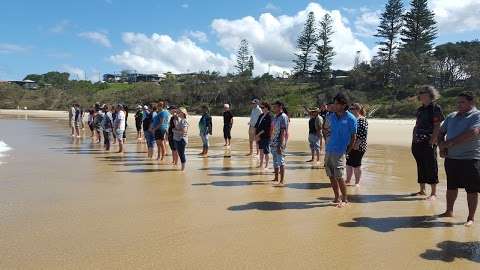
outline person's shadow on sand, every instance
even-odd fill
[[[230,206],[232,207],[226,208],[231,211],[243,211],[250,210],[271,211],[286,210],[293,209],[298,210],[305,209],[309,209],[321,207],[325,207],[332,206],[332,204],[323,202],[316,201],[310,202],[284,202],[262,201],[258,202],[252,202],[242,205]]]
[[[429,249],[420,255],[423,259],[430,260],[435,260],[447,262],[452,262],[456,259],[465,259],[476,263],[480,263],[480,242],[466,242],[448,241],[444,241],[437,244],[438,249]]]
[[[260,185],[270,184],[270,181],[243,181],[241,180],[237,181],[233,180],[235,181],[216,181],[205,183],[195,183],[191,185],[194,186],[208,186],[227,187],[235,187],[241,186]]]
[[[447,222],[439,221],[433,216],[404,216],[402,217],[384,217],[380,218],[368,217],[361,217],[353,218],[353,222],[346,222],[338,224],[342,227],[355,228],[359,228],[364,227],[379,232],[387,233],[388,232],[392,232],[398,229],[417,228],[437,228],[452,227],[459,224],[455,223],[451,223]]]
[[[373,194],[369,195],[359,194],[355,194],[351,195],[348,195],[348,198],[351,203],[365,203],[388,202],[400,202],[417,201],[424,200],[423,198],[419,197],[413,197],[410,195],[405,195],[383,194]],[[324,197],[320,197],[317,199],[322,200],[327,200],[330,198]]]

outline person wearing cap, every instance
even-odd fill
[[[262,111],[259,105],[260,105],[260,101],[257,99],[253,99],[251,103],[252,104],[252,108],[250,116],[249,127],[249,152],[246,156],[252,156],[253,154],[253,150],[255,139],[255,125],[258,119],[258,118],[262,113]],[[258,154],[259,150],[257,145],[257,156]]]
[[[141,104],[136,107],[136,112],[134,118],[135,118],[135,122],[137,133],[137,141],[141,141],[142,135],[142,130],[143,112]]]
[[[309,134],[308,138],[309,144],[311,151],[311,159],[306,162],[312,162],[316,161],[317,164],[320,160],[320,152],[322,148],[323,144],[322,135],[323,119],[319,115],[319,108],[310,108],[309,111],[310,118],[308,123],[309,127]]]
[[[287,136],[289,121],[288,116],[284,112],[284,105],[281,101],[276,101],[273,105],[273,109],[274,117],[272,121],[273,128],[270,146],[271,148],[275,177],[273,181],[272,181],[274,185],[280,187],[284,186],[285,164],[285,152],[287,140]]]
[[[114,129],[118,143],[119,143],[118,153],[123,153],[124,151],[124,140],[123,135],[125,131],[126,126],[125,125],[125,120],[126,118],[123,105],[119,104],[118,104],[116,108],[117,115],[116,116],[114,123]]]
[[[233,115],[230,109],[230,105],[228,104],[224,104],[223,121],[224,125],[223,126],[223,131],[225,143],[224,147],[225,146],[230,146],[231,144],[231,130],[233,126]]]
[[[181,163],[181,170],[183,171],[185,170],[186,158],[185,152],[188,141],[188,129],[189,125],[187,121],[187,116],[188,114],[186,108],[180,107],[178,111],[178,118],[175,122],[175,126],[173,129],[173,138],[176,150],[177,150]]]
[[[340,208],[344,207],[348,202],[347,190],[345,182],[345,178],[346,158],[353,148],[356,142],[357,126],[357,120],[353,114],[348,111],[348,101],[345,95],[339,93],[334,98],[334,103],[331,107],[332,113],[328,114],[327,119],[329,126],[329,136],[326,144],[324,165],[327,176],[329,177],[335,198],[333,202]]]

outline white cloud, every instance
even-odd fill
[[[318,21],[327,12],[333,17],[333,27],[335,31],[332,37],[332,42],[336,55],[333,62],[333,69],[347,69],[353,66],[356,51],[361,51],[361,58],[368,61],[371,57],[371,51],[364,43],[356,38],[352,30],[345,24],[344,19],[338,10],[327,11],[316,3],[310,3],[305,9],[292,16],[285,15],[275,16],[269,13],[262,14],[257,18],[249,16],[235,20],[221,19],[215,19],[211,25],[213,32],[218,39],[217,44],[227,53],[222,55],[202,48],[186,36],[174,41],[169,35],[154,34],[150,36],[140,33],[123,33],[123,40],[129,48],[125,51],[110,57],[112,62],[124,67],[146,72],[181,72],[207,70],[214,70],[224,73],[233,71],[235,55],[241,40],[245,38],[248,40],[255,59],[255,75],[262,74],[270,70],[272,74],[291,71],[293,65],[292,61],[294,57],[296,41],[303,27],[307,16],[310,11],[314,12]]]
[[[213,29],[219,39],[218,44],[233,55],[243,37],[248,40],[254,52],[256,63],[255,73],[260,74],[268,71],[268,66],[270,63],[272,73],[291,70],[295,50],[296,40],[303,27],[307,16],[310,11],[314,11],[317,21],[328,12],[332,16],[334,33],[332,37],[332,45],[336,54],[333,63],[334,68],[348,69],[353,66],[356,51],[361,51],[362,59],[370,59],[371,57],[369,48],[362,42],[355,37],[351,29],[346,26],[342,16],[338,10],[327,11],[317,3],[310,3],[305,9],[292,16],[283,15],[279,16],[274,16],[268,13],[261,14],[258,19],[249,16],[237,20],[217,19],[213,21],[212,26]]]
[[[359,36],[371,37],[372,36],[376,33],[376,29],[378,26],[380,22],[381,11],[379,10],[374,11],[366,9],[362,9],[361,13],[356,19],[354,24],[356,32]]]
[[[184,37],[178,40],[173,40],[170,36],[166,35],[153,34],[149,37],[141,33],[124,33],[122,39],[129,47],[129,49],[120,54],[111,56],[110,60],[114,63],[131,69],[135,69],[139,71],[157,73],[168,72],[181,73],[190,71],[211,70],[219,71],[223,73],[229,72],[232,66],[232,60],[219,54],[203,49],[196,45],[191,39]]]
[[[196,40],[201,43],[205,43],[208,42],[208,38],[207,34],[201,31],[191,31],[186,35]]]
[[[455,1],[447,0],[431,0],[430,5],[434,12],[438,25],[439,31],[443,33],[474,31],[480,32],[480,0],[459,0]]]
[[[0,43],[0,54],[4,54],[17,53],[28,52],[26,51],[30,50],[30,47],[23,46],[15,44],[7,43]]]
[[[189,8],[189,4],[185,3],[180,6],[185,9]]]
[[[85,72],[83,69],[76,67],[68,65],[63,65],[61,69],[62,71],[67,72],[70,74],[70,79],[75,80],[85,80],[86,78]]]
[[[68,72],[70,75],[70,79],[73,80],[88,80],[94,82],[101,80],[100,75],[100,71],[95,68],[90,69],[89,73],[85,70],[81,68],[75,66],[67,65],[69,64],[64,64],[60,69],[61,71]]]
[[[63,20],[58,23],[50,28],[49,31],[53,33],[63,33],[71,24],[69,20]]]
[[[108,48],[112,47],[110,41],[105,33],[99,32],[83,32],[79,34],[78,35],[78,36],[89,40],[93,42],[94,43],[101,45]]]

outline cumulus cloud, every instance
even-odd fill
[[[30,48],[30,47],[20,45],[9,43],[0,43],[0,54],[4,54],[19,53],[25,52],[31,49]]]
[[[186,35],[196,40],[201,43],[205,43],[208,42],[208,38],[207,34],[201,31],[191,31]]]
[[[53,33],[63,33],[71,24],[69,20],[62,20],[55,25],[50,28],[49,31]]]
[[[173,39],[169,35],[154,34],[150,36],[140,33],[123,33],[123,41],[129,48],[125,51],[110,57],[111,61],[121,66],[146,72],[181,72],[205,70],[215,70],[224,73],[233,71],[235,55],[241,40],[247,38],[255,60],[255,75],[262,74],[269,71],[273,74],[291,71],[293,65],[292,61],[294,57],[296,41],[300,32],[301,32],[307,16],[310,11],[314,12],[318,21],[326,13],[332,15],[334,32],[332,42],[336,55],[333,62],[333,69],[347,69],[353,66],[356,52],[360,50],[362,59],[367,60],[371,59],[371,51],[364,43],[356,38],[351,28],[346,25],[344,18],[338,10],[327,10],[316,3],[310,3],[305,9],[292,16],[286,15],[275,16],[269,13],[263,13],[257,18],[249,16],[235,20],[221,19],[215,19],[211,25],[214,35],[218,38],[217,43],[227,53],[221,54],[201,48],[190,37],[183,37],[177,40]]]
[[[458,1],[444,0],[431,0],[430,5],[434,12],[438,25],[439,30],[441,33],[473,31],[480,31],[480,0],[462,0]]]
[[[281,12],[281,8],[274,4],[270,2],[264,7],[264,11],[265,9],[266,11],[275,13],[276,12]]]
[[[151,37],[141,33],[124,33],[122,37],[123,41],[130,48],[125,52],[109,57],[112,62],[125,67],[145,72],[159,73],[171,71],[169,72],[179,73],[191,71],[210,70],[219,71],[223,73],[229,72],[232,66],[232,60],[217,53],[203,49],[190,39],[186,37],[176,40],[167,35],[152,34]]]
[[[89,40],[94,43],[101,45],[108,48],[112,47],[111,44],[111,43],[106,34],[101,32],[81,32],[83,33],[79,33],[78,36]]]
[[[180,6],[185,9],[189,8],[189,4],[187,3],[185,3]]]
[[[380,21],[381,11],[379,10],[374,11],[370,10],[366,9],[368,10],[362,10],[362,12],[356,19],[354,23],[356,34],[360,36],[370,37],[374,35],[376,33],[376,29],[380,23]]]
[[[329,11],[325,9],[317,3],[310,3],[305,9],[300,11],[293,16],[281,15],[283,16],[274,16],[268,13],[261,14],[258,19],[249,16],[237,20],[217,19],[213,21],[212,27],[219,40],[219,45],[231,53],[235,52],[242,38],[244,38],[248,40],[253,50],[256,61],[256,68],[255,73],[262,73],[267,71],[270,64],[272,72],[291,71],[293,55],[295,51],[296,40],[303,27],[308,13],[312,11],[318,20],[327,13],[331,14],[333,21],[333,28],[335,32],[332,37],[332,45],[336,54],[333,63],[334,68],[348,69],[353,66],[356,51],[361,51],[362,59],[370,59],[371,57],[369,48],[362,42],[354,37],[353,32],[345,23],[341,14],[338,10]]]

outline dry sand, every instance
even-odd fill
[[[411,143],[411,134],[415,123],[414,120],[398,120],[376,119],[369,119],[369,144],[403,146],[409,146]],[[0,114],[9,115],[43,118],[59,118],[68,119],[68,113],[60,111],[6,110],[0,110]],[[289,139],[293,141],[306,141],[308,134],[308,119],[294,118],[291,121]],[[245,117],[235,117],[232,132],[233,137],[239,139],[248,139],[248,124],[249,118]],[[219,116],[213,116],[213,135],[219,137],[223,137],[223,118]],[[198,133],[198,124],[199,116],[191,115],[189,120],[190,124],[190,135],[195,137]],[[129,122],[130,126],[134,127],[133,113],[129,117]]]
[[[415,166],[408,147],[385,145],[371,145],[364,161],[364,176],[361,188],[349,188],[352,203],[344,209],[338,209],[328,204],[333,196],[324,171],[305,164],[307,147],[304,141],[289,141],[286,178],[288,185],[282,189],[272,187],[269,182],[272,177],[271,168],[265,172],[255,169],[258,160],[245,157],[246,140],[234,139],[232,150],[222,148],[222,138],[213,138],[211,154],[207,160],[196,156],[200,149],[200,140],[193,135],[188,146],[188,170],[182,174],[169,165],[145,159],[145,145],[135,143],[133,129],[129,128],[125,155],[106,153],[88,137],[71,139],[65,119],[50,119],[0,116],[0,139],[13,149],[0,159],[0,269],[333,269],[478,269],[480,262],[480,243],[478,239],[478,225],[468,229],[461,225],[466,217],[465,193],[461,192],[455,210],[458,217],[450,219],[434,219],[433,215],[442,212],[445,206],[445,175],[441,169],[440,198],[434,203],[405,195],[417,190]]]

